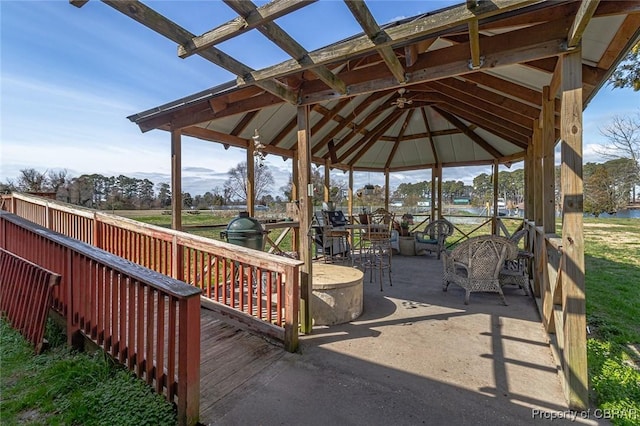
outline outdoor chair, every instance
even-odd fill
[[[436,253],[438,259],[440,259],[441,253],[445,248],[446,238],[452,235],[454,228],[452,223],[445,219],[441,218],[428,224],[422,232],[415,232],[415,248],[416,254],[421,254],[420,251],[427,251],[431,253]]]
[[[380,290],[383,291],[382,279],[384,270],[387,269],[390,284],[392,287],[391,271],[392,249],[392,232],[394,220],[394,214],[383,209],[379,209],[368,217],[367,229],[362,236],[363,241],[366,245],[363,266],[365,270],[370,269],[370,282],[373,281],[374,270],[378,272],[380,283]]]
[[[325,263],[335,262],[339,256],[343,260],[350,258],[350,249],[348,241],[349,235],[349,231],[341,228],[334,228],[326,212],[315,212],[315,221],[316,223],[314,227],[316,232],[315,238],[316,248],[316,256],[321,254]]]
[[[518,285],[525,293],[525,295],[530,295],[529,285],[528,266],[529,260],[533,255],[527,250],[519,250],[516,258],[506,260],[502,269],[499,275],[499,279],[501,286],[510,285]],[[509,239],[517,246],[527,233],[526,229],[521,229],[513,234]]]
[[[447,291],[450,282],[456,284],[465,289],[465,296],[464,303],[468,305],[471,292],[498,292],[503,303],[507,305],[499,279],[499,275],[506,260],[515,259],[518,253],[517,247],[514,242],[504,237],[489,235],[471,238],[459,244],[450,252],[444,251],[442,256],[444,265],[443,280],[443,291]]]

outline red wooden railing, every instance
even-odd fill
[[[288,351],[296,351],[298,343],[299,299],[299,268],[303,263],[297,260],[258,251],[177,231],[143,223],[106,213],[98,212],[30,195],[14,193],[5,199],[5,209],[48,228],[98,247],[150,269],[186,282],[202,290],[206,306],[238,321],[250,328],[282,342]]]
[[[68,338],[71,344],[78,332],[83,334],[153,387],[170,401],[177,403],[179,424],[197,424],[199,413],[200,320],[200,289],[155,272],[77,240],[67,237],[12,214],[0,211],[0,247],[62,276],[60,285],[53,291],[53,307],[66,318]]]
[[[47,316],[51,302],[53,288],[59,284],[60,276],[10,252],[0,249],[0,310],[6,317],[12,326],[17,330],[34,346],[36,353],[40,353],[43,348],[43,340]]]

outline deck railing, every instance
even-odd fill
[[[73,343],[80,332],[153,387],[155,391],[177,404],[179,424],[196,424],[199,414],[200,319],[200,290],[74,239],[50,230],[15,215],[0,211],[0,247],[60,275],[62,280],[53,293],[53,308],[66,318],[69,343]]]
[[[283,343],[286,350],[295,351],[298,345],[299,291],[299,269],[303,262],[297,260],[258,251],[120,217],[30,195],[14,193],[4,199],[4,208],[40,225],[77,239],[129,260],[147,268],[185,282],[202,290],[206,306],[240,322],[249,327]]]
[[[577,351],[567,350],[573,348],[586,348],[586,339],[585,335],[586,323],[585,316],[578,314],[581,305],[584,301],[578,301],[571,297],[567,297],[563,285],[563,275],[567,273],[565,268],[567,256],[562,245],[562,238],[554,234],[545,234],[544,228],[531,221],[526,221],[525,225],[528,232],[528,250],[534,254],[533,261],[530,265],[533,293],[536,299],[543,325],[549,335],[552,351],[562,370],[565,387],[578,386],[580,375],[575,368],[583,359]],[[582,392],[586,389],[574,389],[567,392]],[[585,382],[579,386],[587,386]]]

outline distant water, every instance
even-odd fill
[[[640,218],[640,209],[625,209],[623,210],[619,210],[617,213],[613,214],[604,213],[599,216],[599,218]],[[589,215],[585,214],[585,217],[593,217],[593,215]]]
[[[626,209],[620,210],[617,213],[613,214],[604,213],[599,216],[599,218],[636,218],[640,219],[640,209]],[[486,209],[477,207],[469,207],[463,208],[459,208],[459,209],[471,214],[475,214],[483,216],[487,215],[486,214]],[[513,217],[522,217],[522,211],[508,210],[500,210],[501,215]],[[584,217],[593,217],[593,215],[589,214],[585,214]],[[458,209],[450,209],[450,213],[455,214],[454,210]],[[560,212],[556,214],[560,217]]]

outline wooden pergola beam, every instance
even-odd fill
[[[401,44],[406,41],[419,39],[446,29],[467,24],[470,20],[477,19],[481,20],[493,16],[518,9],[539,2],[539,0],[494,0],[490,2],[480,2],[473,12],[469,11],[465,5],[452,7],[435,16],[427,16],[387,29],[388,40],[379,44],[373,43],[367,34],[352,39],[310,52],[311,62],[316,65],[324,65],[346,60],[350,58],[365,54],[387,45]],[[277,78],[295,72],[302,71],[311,67],[300,65],[295,61],[289,60],[273,66],[265,68],[252,74],[254,81]]]
[[[196,36],[175,23],[137,0],[103,0],[103,2],[123,14],[182,46],[187,43]],[[298,98],[296,94],[282,85],[274,81],[253,81],[252,74],[254,70],[213,46],[198,52],[199,55],[224,69],[238,76],[238,80],[244,84],[253,83],[288,102],[294,104],[298,103]]]
[[[568,49],[572,49],[578,46],[582,38],[582,36],[589,22],[593,16],[601,0],[583,0],[580,4],[579,8],[575,15],[575,17],[567,36],[567,45]]]
[[[511,65],[543,58],[554,57],[567,52],[562,46],[566,34],[563,27],[569,23],[569,19],[564,19],[482,39],[485,61],[495,67]],[[461,43],[450,47],[427,52],[421,55],[411,69],[407,69],[407,78],[414,84],[462,75],[470,73],[469,66],[469,43]],[[347,89],[350,96],[401,87],[387,68],[374,67],[364,72],[357,70],[343,72],[339,75],[347,85]],[[312,104],[340,97],[333,91],[328,91],[311,81],[304,86],[300,94],[300,104]],[[540,103],[539,96],[536,102]]]
[[[256,26],[256,29],[301,64],[305,66],[311,64],[308,52],[293,38],[288,34],[278,25],[272,21],[264,20],[261,24]],[[344,82],[324,66],[313,66],[309,70],[328,86],[341,94],[346,94],[346,87]],[[226,4],[236,12],[247,20],[251,20],[251,16],[259,16],[258,8],[249,0],[224,0]]]
[[[186,58],[203,50],[249,31],[261,25],[272,22],[276,19],[299,9],[313,3],[318,0],[289,0],[285,1],[272,1],[251,11],[247,16],[238,17],[198,36],[194,37],[187,43],[178,47],[178,56],[182,58]]]
[[[404,68],[397,57],[391,46],[386,44],[391,40],[386,33],[378,24],[363,0],[345,0],[345,3],[359,24],[363,29],[365,33],[376,46],[381,46],[376,49],[399,84],[403,84],[407,82]]]

